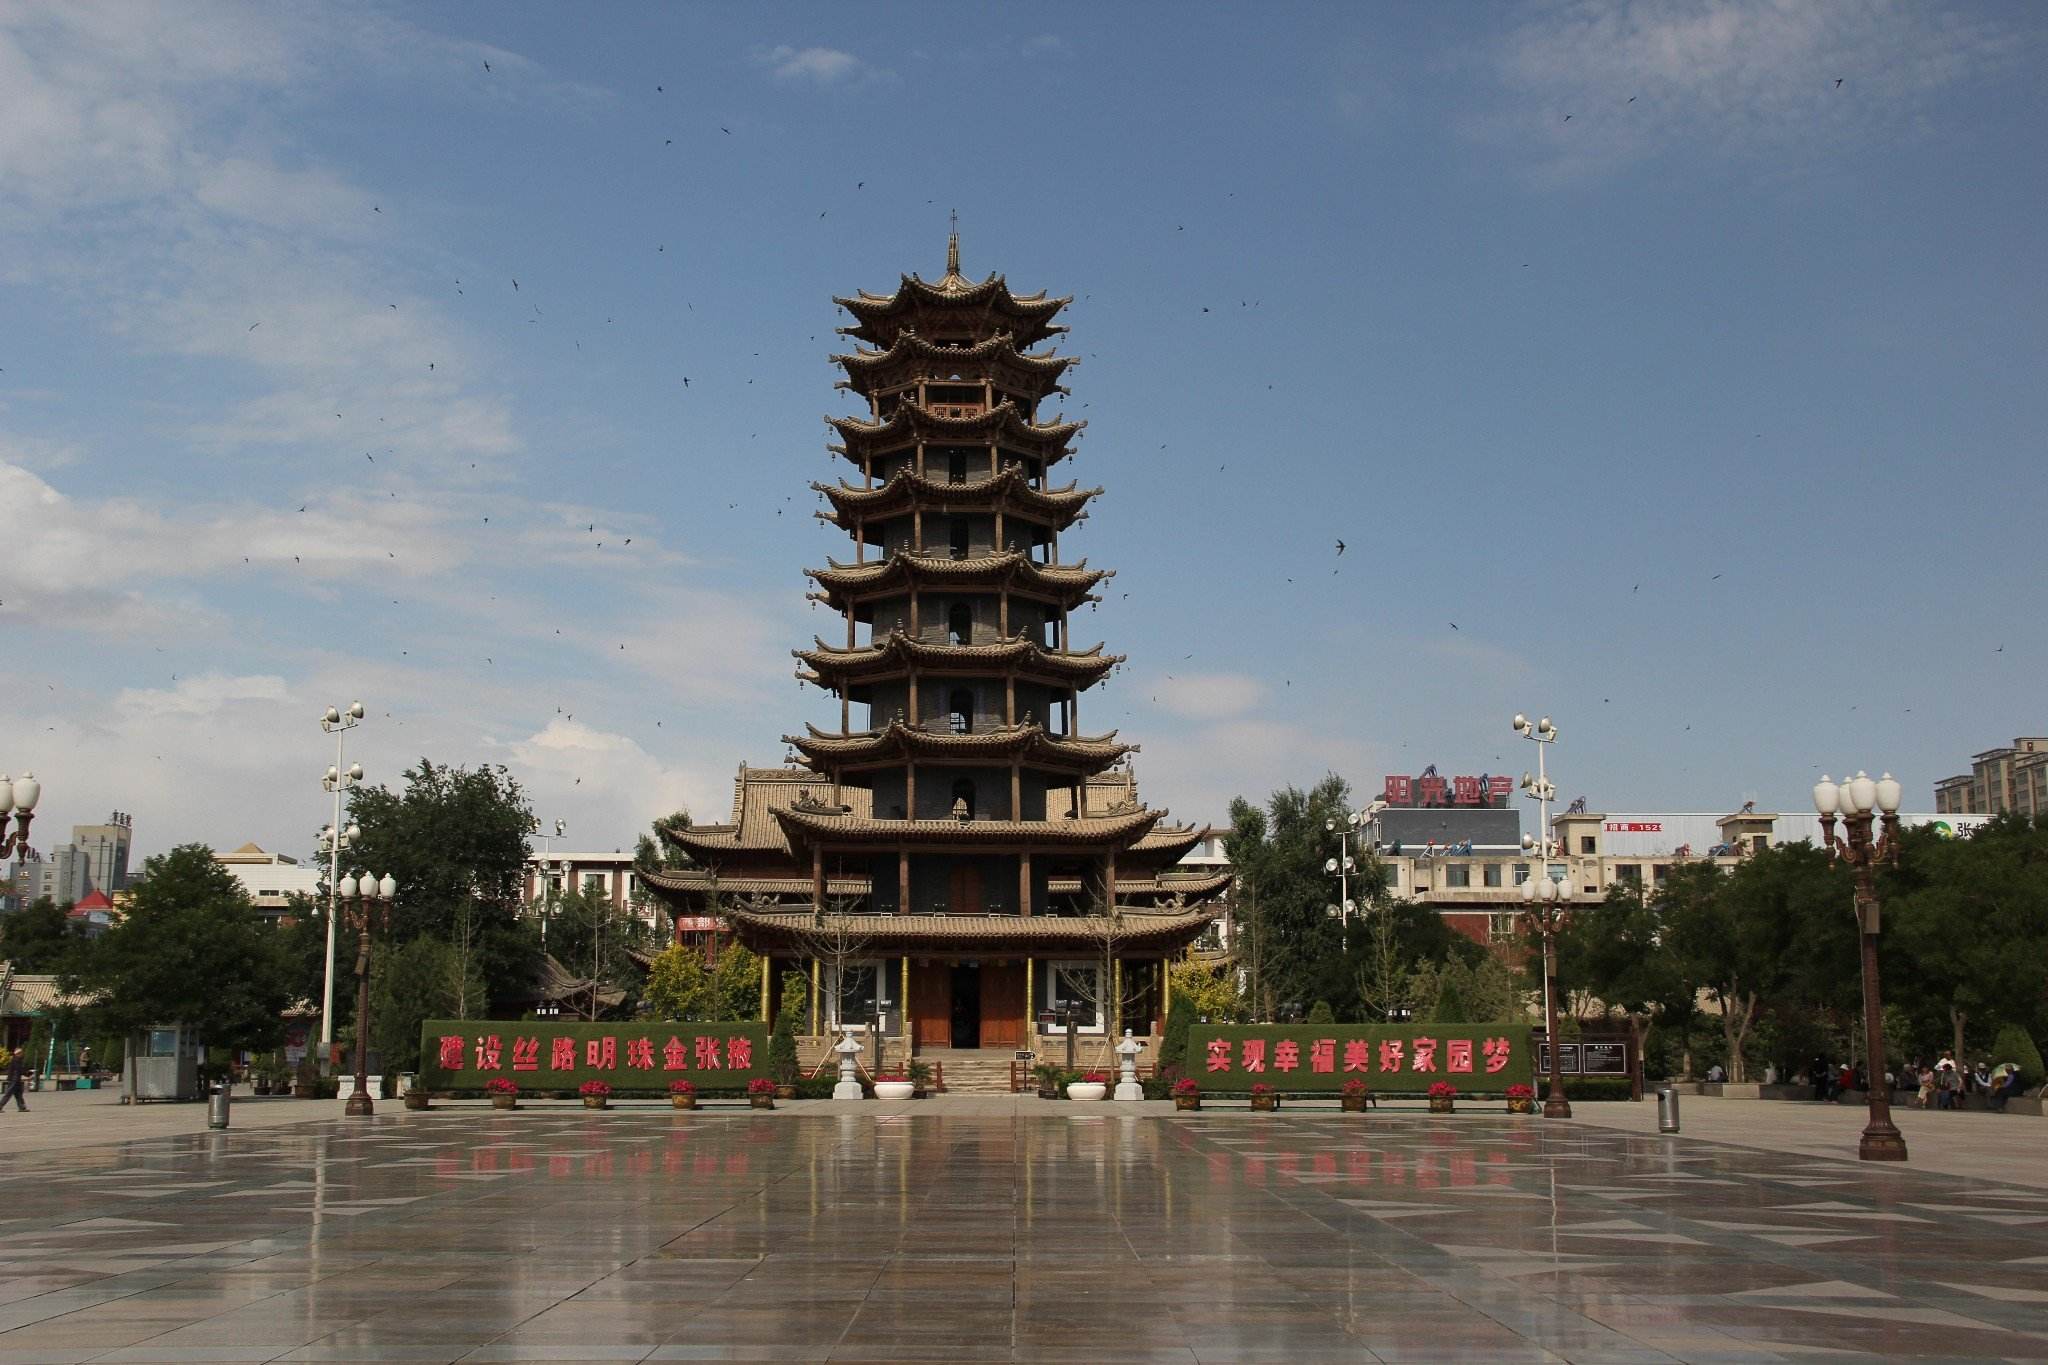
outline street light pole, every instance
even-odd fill
[[[1546,749],[1558,740],[1559,732],[1547,715],[1532,723],[1525,714],[1517,713],[1510,724],[1516,733],[1537,744],[1538,767],[1534,777],[1525,772],[1519,786],[1539,804],[1539,836],[1523,835],[1522,849],[1540,856],[1540,874],[1533,873],[1522,887],[1526,922],[1541,936],[1543,944],[1543,978],[1546,1040],[1549,1052],[1549,1085],[1542,1112],[1546,1118],[1570,1118],[1572,1112],[1563,1090],[1560,1041],[1558,1036],[1555,938],[1564,923],[1572,893],[1567,869],[1565,881],[1559,882],[1550,875],[1550,858],[1559,851],[1550,826],[1549,807],[1557,789],[1547,778]]]
[[[323,1074],[331,1068],[333,1028],[334,976],[339,852],[359,834],[359,828],[351,824],[345,831],[341,824],[342,792],[360,783],[364,775],[360,765],[345,766],[345,734],[363,720],[366,711],[360,700],[351,702],[345,711],[335,707],[327,708],[320,721],[323,730],[336,736],[337,758],[323,779],[323,787],[333,795],[333,816],[324,841],[329,858],[329,910],[324,959],[320,1063]]]
[[[1881,908],[1875,885],[1874,867],[1881,865],[1897,866],[1899,849],[1898,809],[1903,788],[1888,772],[1875,781],[1861,771],[1837,785],[1825,774],[1812,790],[1830,859],[1847,862],[1855,873],[1854,906],[1860,937],[1867,1082],[1868,1120],[1859,1140],[1859,1159],[1877,1161],[1907,1161],[1906,1143],[1890,1116],[1890,1085],[1886,1078],[1877,950]],[[1872,841],[1874,818],[1881,812],[1883,825],[1879,839]],[[1843,821],[1846,838],[1838,838],[1835,828],[1838,813]]]
[[[396,889],[395,879],[387,874],[380,880],[373,875],[365,873],[344,878],[339,884],[339,898],[347,902],[358,933],[357,973],[358,977],[358,1004],[356,1020],[356,1049],[355,1088],[345,1105],[345,1115],[352,1117],[372,1116],[375,1105],[369,1093],[367,1067],[367,1043],[370,1025],[369,995],[372,916],[376,916],[380,926],[385,928]]]
[[[25,772],[20,779],[11,781],[5,774],[0,774],[0,862],[5,862],[19,855],[33,855],[28,839],[34,809],[39,800],[41,785],[31,772]],[[12,834],[7,829],[9,811],[14,813],[16,828]]]

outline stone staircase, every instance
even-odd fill
[[[934,1066],[935,1072],[942,1068],[946,1094],[1010,1094],[1011,1053],[998,1051],[981,1052],[928,1049],[919,1054],[918,1059]]]

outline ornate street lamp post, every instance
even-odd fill
[[[1890,1087],[1886,1079],[1877,948],[1881,914],[1873,870],[1878,865],[1897,866],[1899,825],[1897,815],[1903,788],[1889,773],[1874,781],[1862,770],[1838,785],[1824,774],[1812,791],[1831,859],[1847,862],[1855,873],[1854,907],[1860,936],[1869,1119],[1859,1141],[1859,1157],[1864,1160],[1905,1161],[1908,1155],[1903,1137],[1890,1118]],[[1872,838],[1874,818],[1882,812],[1882,835],[1874,842]],[[1846,838],[1838,838],[1835,827],[1838,814],[1842,820]]]
[[[24,773],[20,779],[10,781],[6,775],[0,773],[0,863],[19,855],[34,856],[27,842],[34,809],[40,798],[40,784],[32,773]],[[14,813],[16,828],[12,834],[7,831],[9,811]]]
[[[1545,1118],[1570,1118],[1572,1111],[1563,1089],[1561,1066],[1561,1048],[1558,1037],[1555,939],[1565,920],[1572,893],[1569,882],[1556,880],[1549,876],[1546,868],[1522,884],[1521,895],[1528,908],[1524,913],[1527,925],[1542,938],[1545,988],[1546,1038],[1549,1052],[1548,1089],[1543,1108]],[[1525,837],[1525,846],[1533,842]]]
[[[324,711],[320,724],[323,730],[336,736],[336,761],[323,778],[323,788],[333,795],[333,820],[322,836],[322,851],[329,856],[329,909],[324,961],[322,1010],[319,1066],[324,1076],[331,1067],[333,1032],[334,967],[336,944],[336,905],[339,853],[359,831],[353,824],[344,831],[341,824],[342,793],[363,780],[361,765],[345,766],[345,734],[363,720],[366,707],[359,701],[352,701],[345,711],[331,706]]]
[[[367,1068],[367,1041],[370,1029],[369,982],[372,918],[376,918],[378,928],[386,928],[396,888],[395,878],[387,874],[381,880],[368,873],[341,878],[337,894],[358,932],[357,974],[359,979],[356,1024],[356,1051],[355,1088],[344,1107],[346,1116],[371,1116],[375,1111],[369,1091]]]

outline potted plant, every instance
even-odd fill
[[[1097,1070],[1091,1070],[1081,1075],[1079,1079],[1070,1081],[1065,1088],[1069,1099],[1083,1101],[1104,1099],[1107,1093],[1107,1073]]]
[[[1256,1083],[1251,1087],[1250,1104],[1253,1111],[1275,1112],[1279,1107],[1279,1094],[1273,1085],[1263,1083]]]
[[[682,1079],[672,1081],[669,1088],[673,1108],[679,1110],[694,1110],[697,1103],[696,1088],[692,1082]]]
[[[908,1063],[907,1074],[913,1087],[912,1098],[923,1099],[928,1097],[933,1071],[930,1063],[913,1059]]]
[[[1061,1098],[1062,1069],[1054,1063],[1045,1062],[1035,1065],[1032,1069],[1032,1074],[1036,1082],[1038,1098],[1051,1100]]]
[[[406,1090],[402,1098],[404,1107],[408,1110],[423,1111],[430,1108],[430,1094],[424,1087],[415,1083]]]
[[[1457,1093],[1456,1087],[1447,1081],[1439,1081],[1431,1084],[1428,1089],[1429,1113],[1452,1113]]]
[[[608,1083],[601,1080],[590,1080],[579,1085],[579,1094],[586,1109],[602,1110],[607,1108],[612,1089]]]
[[[875,1098],[882,1100],[899,1100],[911,1098],[915,1088],[908,1075],[902,1071],[893,1070],[878,1073],[874,1082]]]
[[[320,1079],[318,1065],[308,1056],[301,1060],[295,1072],[292,1094],[297,1098],[309,1099],[317,1097]]]
[[[1367,1084],[1363,1079],[1351,1078],[1344,1083],[1340,1097],[1340,1106],[1343,1112],[1351,1112],[1362,1113],[1366,1111],[1369,1100],[1369,1090]]]
[[[768,1078],[763,1077],[748,1081],[747,1092],[751,1108],[773,1110],[777,1093],[776,1083]]]
[[[1509,1086],[1505,1091],[1509,1113],[1524,1114],[1533,1113],[1535,1094],[1532,1085],[1519,1083]]]
[[[776,1014],[767,1049],[767,1069],[775,1084],[774,1097],[786,1099],[796,1099],[800,1064],[795,1039],[803,1024],[804,1003],[802,976],[791,973],[786,976],[783,1002]]]
[[[1201,1109],[1199,1087],[1193,1078],[1185,1077],[1173,1083],[1171,1091],[1176,1110],[1195,1111]]]
[[[494,1109],[509,1110],[517,1108],[518,1085],[509,1078],[498,1077],[488,1080],[485,1085],[486,1092]]]

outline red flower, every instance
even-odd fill
[[[585,1097],[609,1097],[612,1092],[612,1088],[608,1083],[601,1080],[592,1080],[582,1083],[579,1087],[579,1094]]]
[[[1191,1078],[1182,1078],[1174,1083],[1171,1089],[1172,1096],[1193,1098],[1199,1096],[1199,1088],[1196,1082]]]
[[[751,1096],[772,1096],[775,1092],[775,1082],[767,1078],[757,1078],[748,1082],[747,1093]]]
[[[672,1095],[693,1096],[697,1091],[692,1081],[680,1079],[672,1082],[669,1088]]]
[[[1508,1086],[1505,1093],[1509,1100],[1533,1100],[1534,1096],[1533,1087],[1527,1084],[1516,1084]]]
[[[485,1084],[485,1090],[491,1095],[516,1095],[519,1091],[516,1083],[510,1079],[501,1077],[488,1080]]]
[[[1108,1080],[1107,1073],[1100,1071],[1089,1071],[1083,1075],[1082,1082],[1090,1084],[1106,1084]]]
[[[1352,1097],[1364,1096],[1369,1091],[1365,1080],[1354,1078],[1345,1082],[1342,1089],[1344,1095]]]
[[[1259,1097],[1271,1096],[1276,1093],[1275,1088],[1269,1084],[1261,1083],[1255,1083],[1251,1088],[1251,1095]]]
[[[1433,1099],[1449,1099],[1455,1097],[1458,1092],[1455,1085],[1447,1081],[1439,1081],[1431,1084],[1428,1089],[1428,1096]]]

